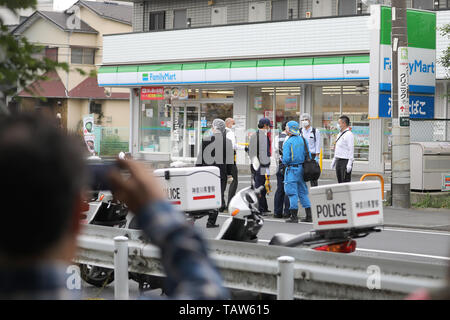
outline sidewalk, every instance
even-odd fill
[[[450,210],[444,209],[418,209],[414,208],[408,209],[399,209],[388,207],[383,208],[385,226],[390,227],[412,228],[445,231],[450,232]]]

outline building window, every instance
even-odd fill
[[[101,114],[102,112],[102,105],[97,103],[93,101],[91,101],[89,105],[89,113],[92,114]]]
[[[95,64],[95,49],[89,48],[71,48],[71,63],[76,64],[91,64],[91,65]]]
[[[158,12],[151,12],[149,16],[149,31],[165,30],[165,11],[160,11]]]
[[[180,10],[174,10],[173,27],[175,29],[182,29],[187,28],[187,9],[182,9]]]
[[[58,62],[58,49],[57,47],[55,48],[45,48],[45,57],[56,62]]]
[[[412,8],[427,10],[433,10],[434,8],[434,0],[413,0],[412,6],[414,7]]]
[[[356,0],[338,0],[338,12],[339,16],[351,15],[355,15],[357,9]]]
[[[355,138],[354,159],[361,161],[368,161],[369,149],[369,135],[368,104],[368,86],[363,84],[358,85],[332,86],[313,86],[313,126],[319,129],[321,133],[322,141],[321,147],[323,151],[323,159],[332,159],[334,156],[334,143],[339,132],[336,125],[341,114],[345,114],[350,118],[351,124],[351,128]]]
[[[288,20],[288,7],[287,0],[278,0],[272,2],[272,21]]]

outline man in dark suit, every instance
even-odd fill
[[[225,122],[220,119],[214,119],[212,126],[212,135],[203,139],[202,142],[202,147],[197,159],[196,166],[215,166],[219,168],[221,181],[221,207],[218,211],[222,212],[226,210],[226,205],[224,195],[227,183],[227,164],[234,164],[234,152],[231,140],[226,138],[226,129]],[[220,226],[216,224],[218,213],[210,213],[207,225],[208,228],[214,228]]]
[[[249,146],[249,153],[252,164],[252,170],[255,188],[266,185],[266,180],[269,180],[270,156],[271,156],[270,149],[270,140],[268,136],[271,126],[271,121],[267,118],[263,118],[259,120],[258,127],[259,130],[251,136]],[[267,193],[265,188],[260,194],[259,205],[259,209],[262,215],[267,215],[270,213],[267,202],[266,195]]]

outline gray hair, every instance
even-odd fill
[[[303,113],[301,116],[300,120],[301,118],[301,120],[306,119],[310,121],[311,121],[311,117],[309,113]]]
[[[212,128],[221,132],[224,133],[226,129],[225,122],[221,119],[214,119],[212,124]]]

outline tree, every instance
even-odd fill
[[[30,43],[23,37],[16,37],[10,33],[7,27],[0,17],[0,113],[4,112],[8,113],[5,101],[6,97],[15,95],[17,92],[17,88],[25,88],[31,83],[38,80],[46,80],[45,74],[50,71],[53,71],[59,68],[69,71],[68,63],[58,63],[46,57],[36,58],[36,56],[42,53],[44,48]],[[0,0],[0,6],[5,7],[16,13],[18,9],[36,8],[36,0]]]
[[[450,46],[449,46],[442,52],[442,56],[438,59],[438,61],[448,72],[448,70],[450,67]],[[448,37],[450,34],[450,24],[447,24],[440,28],[441,35],[445,37]]]

